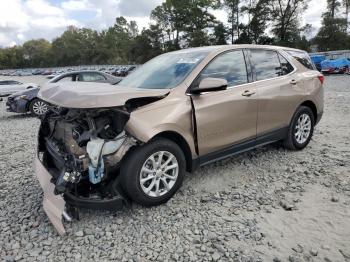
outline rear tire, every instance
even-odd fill
[[[312,111],[309,107],[304,106],[300,106],[295,113],[292,119],[288,132],[286,139],[284,141],[284,146],[291,150],[301,150],[305,148],[309,143],[312,137],[314,129],[315,121],[314,115]]]
[[[41,116],[45,114],[48,110],[48,104],[42,100],[41,100],[37,98],[31,101],[29,105],[29,111],[30,111],[32,115],[37,116]]]
[[[131,199],[137,203],[146,206],[152,206],[159,205],[168,201],[180,187],[183,181],[186,165],[184,154],[178,145],[170,140],[162,138],[158,138],[146,144],[131,151],[122,162],[120,173],[121,178],[120,180],[122,188]]]

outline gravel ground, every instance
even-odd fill
[[[321,123],[317,126],[313,139],[308,147],[300,152],[288,151],[277,145],[266,146],[204,167],[187,177],[181,190],[166,205],[150,208],[136,206],[117,212],[81,211],[81,220],[66,225],[68,235],[60,238],[42,210],[42,191],[33,173],[32,161],[35,153],[36,137],[39,121],[27,115],[19,115],[5,112],[4,102],[0,102],[0,224],[1,228],[0,243],[0,258],[7,261],[31,260],[60,261],[95,261],[99,260],[134,261],[350,261],[350,126],[350,76],[331,76],[326,78],[325,91],[325,113]]]

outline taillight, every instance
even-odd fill
[[[319,75],[318,78],[320,80],[321,84],[323,84],[325,79],[324,75]]]

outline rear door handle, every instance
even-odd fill
[[[249,97],[255,94],[255,92],[248,90],[247,90],[243,92],[242,95],[243,96]]]
[[[298,83],[295,79],[294,79],[290,81],[290,84],[295,85]]]

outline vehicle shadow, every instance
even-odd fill
[[[240,168],[241,165],[254,165],[253,161],[265,161],[266,155],[280,154],[284,149],[280,142],[276,142],[243,153],[237,154],[201,167],[193,173],[186,173],[185,179],[183,185],[174,197],[178,198],[188,194],[202,194],[203,192],[202,187],[196,188],[192,183],[205,183],[205,192],[212,192],[209,187],[212,182],[218,183],[220,184],[228,182],[219,178],[223,176],[218,170],[225,170],[229,172]],[[158,209],[167,208],[166,205],[161,205],[157,207],[145,207],[129,200],[128,200],[124,206],[119,210],[101,210],[97,213],[95,209],[83,208],[78,208],[79,215],[79,219],[74,218],[73,223],[65,223],[65,227],[69,235],[78,230],[79,224],[82,220],[86,223],[87,227],[92,227],[96,220],[103,220],[107,217],[111,218],[110,222],[113,223],[113,218],[119,218],[124,219],[132,216],[136,214],[142,214],[146,216],[150,213],[154,212],[154,209]],[[228,175],[230,179],[235,180],[236,178]],[[192,190],[196,189],[196,193]]]
[[[248,151],[235,154],[222,159],[200,167],[193,173],[187,173],[186,179],[192,180],[201,179],[205,176],[211,176],[212,171],[220,169],[223,171],[227,170],[231,170],[239,167],[243,165],[248,166],[253,166],[257,163],[262,163],[260,162],[265,161],[265,157],[268,155],[276,155],[281,153],[281,151],[287,150],[283,146],[281,140],[273,143],[255,148]]]

